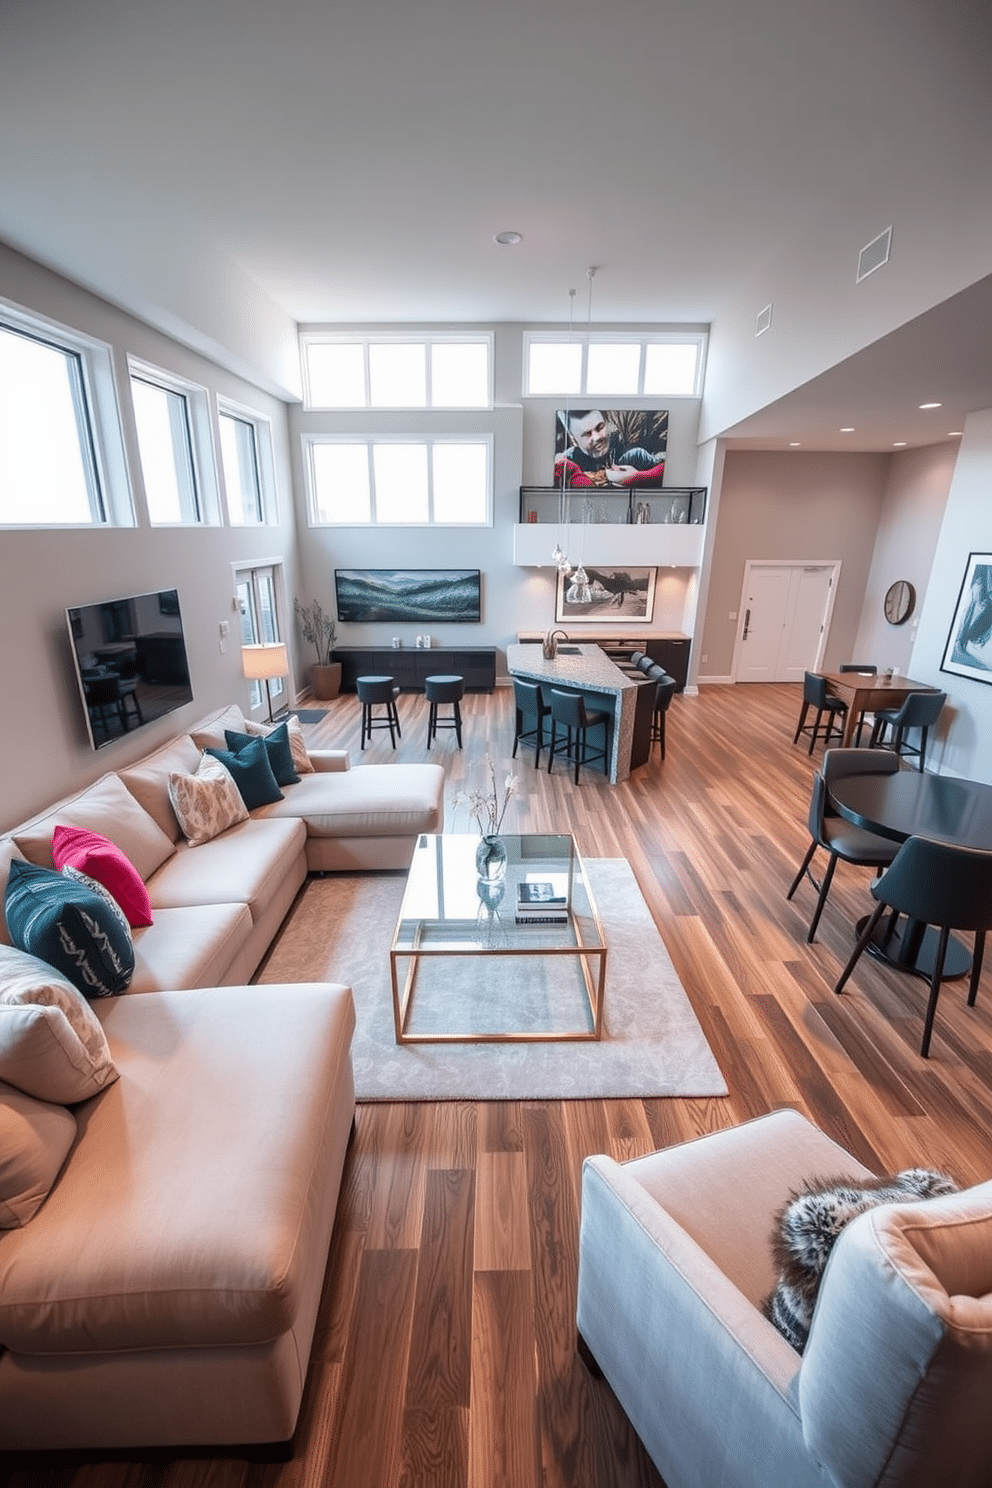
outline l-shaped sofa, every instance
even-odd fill
[[[98,1019],[111,1071],[99,1092],[75,1103],[35,1097],[8,1058],[0,1090],[0,1117],[65,1145],[68,1154],[33,1218],[0,1231],[0,1448],[15,1449],[233,1445],[287,1441],[294,1432],[302,1396],[354,1107],[350,1049],[355,1015],[350,988],[337,984],[255,985],[248,984],[309,871],[404,868],[420,833],[442,830],[444,772],[437,764],[350,766],[345,752],[311,754],[312,770],[242,822],[194,848],[183,839],[168,793],[169,775],[195,773],[204,748],[248,727],[239,708],[216,712],[192,729],[0,837],[0,893],[13,858],[51,866],[52,832],[58,822],[102,833],[125,853],[146,882],[154,923],[134,931],[135,969],[128,994],[85,1004],[85,1017]],[[6,999],[0,968],[0,1041],[39,1011]],[[0,912],[0,946],[10,943]]]

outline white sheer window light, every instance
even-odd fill
[[[488,344],[479,342],[437,342],[430,345],[431,403],[432,407],[465,408],[485,408],[491,405],[489,374],[490,357]]]
[[[491,490],[492,442],[489,436],[466,439],[445,438],[416,440],[411,438],[356,440],[313,435],[304,437],[310,518],[312,525],[488,525],[491,521]]]
[[[305,368],[307,376],[308,404],[318,407],[364,407],[368,402],[365,367],[365,346],[359,343],[310,342],[306,345]]]
[[[0,325],[0,523],[7,525],[66,525],[100,523],[106,518],[99,482],[81,358],[77,353]]]
[[[430,520],[429,505],[427,448],[423,443],[390,443],[373,444],[373,461],[376,522],[382,524],[426,523]]]
[[[201,516],[194,466],[189,410],[186,395],[169,388],[132,375],[132,394],[149,519],[154,524],[199,523]]]
[[[701,347],[697,344],[667,343],[649,342],[646,347],[644,386],[644,393],[696,395],[698,391],[699,368]]]
[[[309,462],[311,497],[311,520],[316,524],[368,524],[372,521],[369,459],[370,453],[367,443],[323,442],[314,441],[309,444]]]
[[[534,342],[529,345],[527,392],[532,395],[567,394],[579,394],[582,389],[582,346],[577,342],[542,343]]]
[[[220,409],[219,416],[220,445],[229,520],[234,525],[263,524],[265,517],[258,432],[254,421]]]
[[[420,408],[427,405],[426,346],[421,343],[372,343],[369,347],[370,400],[373,407],[403,407]]]
[[[607,394],[616,395],[639,394],[641,347],[639,343],[602,343],[594,342],[589,345],[586,378],[586,392],[596,395]]]
[[[473,444],[436,442],[432,449],[433,518],[436,523],[455,524],[467,522],[483,523],[487,520],[488,446],[481,443]]]

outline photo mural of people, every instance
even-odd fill
[[[635,485],[662,486],[667,452],[668,410],[612,410],[595,408],[557,410],[554,485],[573,487],[598,487],[623,488]]]

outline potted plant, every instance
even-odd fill
[[[294,609],[297,623],[304,640],[315,648],[318,661],[310,667],[309,672],[313,696],[319,700],[330,700],[338,697],[341,681],[341,663],[333,661],[333,649],[336,636],[336,623],[323,609],[319,602],[315,600],[309,605],[301,605],[298,600],[294,600]]]

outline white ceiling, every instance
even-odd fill
[[[542,0],[62,0],[4,0],[0,30],[0,239],[191,343],[228,285],[248,283],[263,304],[296,322],[562,321],[575,286],[577,314],[586,314],[587,267],[596,265],[594,319],[614,323],[714,322],[846,203],[873,201],[860,243],[894,220],[890,186],[914,162],[918,194],[960,172],[989,144],[988,7],[968,0],[940,9],[914,0]],[[733,429],[733,438],[768,447],[890,448],[894,439],[930,443],[992,400],[988,282],[791,394]],[[503,228],[522,232],[521,245],[501,248],[492,239]],[[938,417],[919,415],[916,405],[930,396],[945,403]]]

